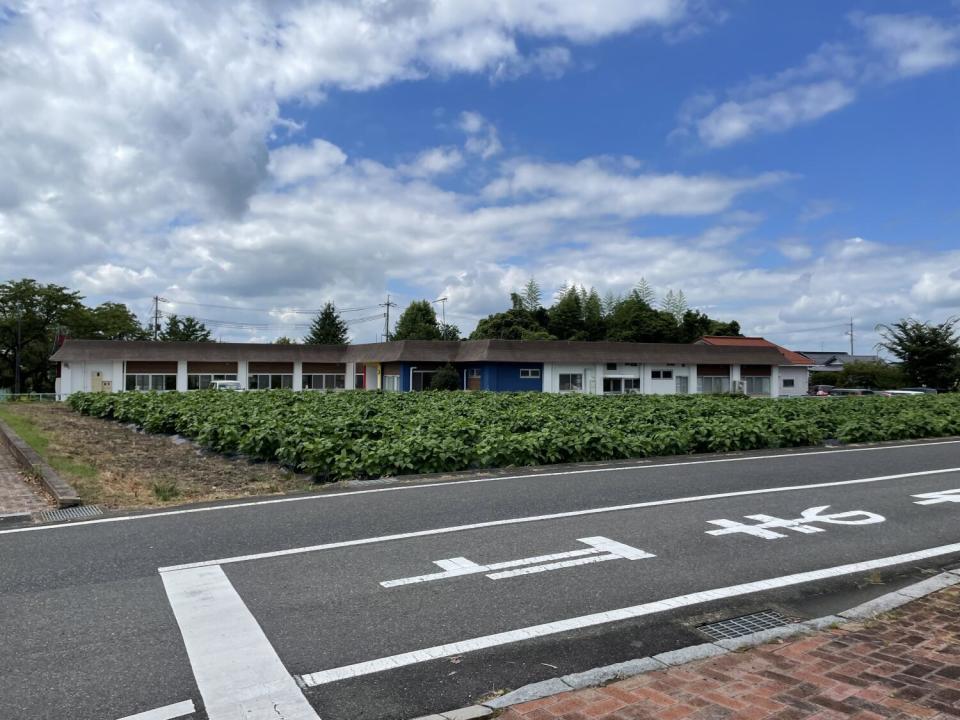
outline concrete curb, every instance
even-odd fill
[[[691,662],[752,648],[775,640],[809,634],[848,623],[859,622],[893,610],[903,605],[949,587],[960,584],[960,570],[951,570],[884,595],[840,613],[774,629],[761,631],[733,639],[695,645],[649,657],[641,658],[529,684],[486,702],[446,712],[419,717],[413,720],[476,720],[492,717],[510,706],[584,688],[597,686],[643,673],[663,670]]]
[[[53,497],[59,508],[79,505],[81,501],[77,491],[65,481],[21,438],[13,430],[9,425],[0,420],[0,443],[7,448],[24,471],[38,478],[44,487]]]

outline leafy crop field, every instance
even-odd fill
[[[324,393],[272,391],[238,393],[203,391],[190,393],[73,394],[69,401],[74,409],[86,414],[136,424],[151,433],[178,433],[216,451],[274,461],[324,480],[372,477],[483,468],[811,445],[832,437],[844,443],[960,435],[960,395],[888,398],[866,397],[778,400],[725,396],[600,396],[523,393],[432,392],[393,394],[366,392]]]

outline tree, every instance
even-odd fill
[[[459,341],[461,338],[461,334],[459,329],[456,325],[448,323],[439,323],[440,339],[451,341]]]
[[[440,340],[442,336],[440,327],[432,304],[427,300],[420,300],[411,302],[398,319],[394,331],[389,340]]]
[[[581,293],[581,297],[583,317],[583,339],[593,341],[601,340],[605,338],[606,331],[604,319],[603,304],[597,291],[592,287],[589,292]]]
[[[460,389],[460,377],[458,372],[452,365],[446,364],[434,373],[429,386],[431,390],[442,390],[451,391]]]
[[[136,315],[125,304],[113,302],[105,302],[90,311],[93,327],[91,337],[122,341],[131,340],[146,340],[152,337],[151,333],[141,325]]]
[[[308,344],[329,345],[345,345],[348,341],[348,326],[336,309],[332,302],[327,302],[319,313],[313,320],[308,334],[304,339],[304,343]]]
[[[960,318],[950,318],[937,326],[907,318],[891,325],[878,325],[877,330],[883,339],[880,345],[900,360],[905,377],[911,384],[936,388],[953,389],[960,378],[960,344],[955,331]]]
[[[662,309],[670,314],[678,325],[682,322],[684,314],[688,311],[689,308],[682,290],[675,294],[671,288],[662,301],[661,305]]]
[[[530,312],[535,312],[541,307],[542,297],[541,289],[535,278],[531,276],[524,288],[522,295],[523,304],[524,308]]]
[[[906,383],[902,367],[878,361],[872,362],[848,362],[839,373],[830,373],[832,382],[824,383],[843,388],[894,389],[903,387]]]
[[[607,332],[606,339],[623,342],[664,342],[675,341],[678,332],[676,323],[672,315],[667,311],[654,309],[641,295],[638,290],[634,290],[606,317]]]
[[[286,336],[280,336],[274,340],[273,344],[282,345],[291,345],[296,344],[294,340]]]
[[[475,330],[470,336],[471,340],[488,339],[524,340],[531,339],[554,339],[545,328],[547,320],[547,311],[540,306],[534,313],[527,310],[523,297],[515,293],[511,293],[511,299],[512,307],[505,312],[493,314],[479,321]]]
[[[570,287],[561,295],[557,301],[548,311],[549,323],[548,327],[551,334],[558,339],[563,340],[583,339],[585,327],[583,320],[583,306],[580,293],[576,287]]]
[[[656,296],[652,287],[644,277],[641,277],[635,288],[638,297],[648,305],[652,307],[655,301]]]
[[[177,314],[172,314],[167,317],[166,325],[159,335],[159,340],[165,342],[211,342],[211,332],[202,322],[191,316],[185,316],[181,319]]]

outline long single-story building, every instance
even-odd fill
[[[207,388],[213,380],[237,380],[244,389],[340,390],[351,389],[414,391],[428,388],[435,371],[448,364],[456,368],[465,390],[569,392],[596,394],[677,394],[739,392],[761,396],[779,396],[784,387],[780,377],[786,373],[803,381],[791,383],[790,394],[806,393],[806,358],[794,363],[774,345],[750,345],[488,340],[466,341],[397,341],[346,346],[86,340],[66,340],[51,358],[57,365],[57,392],[62,398],[78,391],[185,391]]]
[[[779,387],[777,391],[780,396],[799,396],[807,394],[809,387],[809,375],[810,369],[815,363],[812,359],[798,352],[787,349],[761,337],[719,336],[706,336],[697,342],[717,346],[748,348],[768,348],[775,349],[782,357],[777,380]],[[763,388],[752,388],[748,387],[744,390],[749,394],[753,394],[758,391],[763,394]],[[766,381],[760,380],[761,387]]]

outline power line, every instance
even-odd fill
[[[200,307],[256,312],[287,314],[304,314],[315,315],[320,313],[323,309],[301,309],[253,308],[236,305],[223,305],[182,301],[174,299],[169,299],[160,298],[160,302],[181,305]],[[336,308],[337,312],[343,313],[350,312],[357,312],[376,309],[378,305],[349,308]]]

